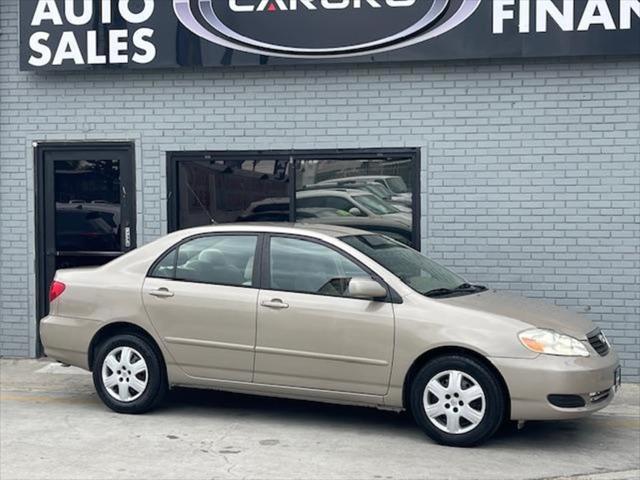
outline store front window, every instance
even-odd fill
[[[397,151],[368,151],[363,150],[300,152],[178,152],[168,154],[169,202],[169,231],[203,225],[236,222],[291,222],[341,225],[381,233],[409,245],[417,245],[418,197],[417,173],[419,166],[418,151],[413,148]]]
[[[205,158],[184,160],[177,163],[178,197],[178,206],[177,217],[179,228],[186,228],[210,224],[246,221],[290,221],[289,184],[289,162],[285,160],[264,158],[226,159]]]

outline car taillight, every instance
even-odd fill
[[[50,288],[49,297],[49,301],[51,302],[53,301],[61,295],[64,291],[66,287],[64,283],[57,281],[53,281]]]

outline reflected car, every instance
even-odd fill
[[[40,336],[48,357],[92,371],[97,395],[112,411],[138,414],[156,407],[169,388],[183,386],[410,411],[418,425],[435,441],[452,446],[472,446],[488,440],[505,421],[565,419],[583,417],[610,404],[620,380],[618,358],[601,330],[576,313],[474,284],[409,247],[383,236],[343,227],[319,225],[287,226],[233,224],[182,230],[159,239],[98,268],[58,270],[50,290],[50,314],[40,322]]]
[[[411,206],[412,197],[411,192],[402,177],[391,175],[363,175],[361,176],[356,176],[341,178],[341,181],[373,182],[379,183],[385,186],[393,195],[392,200],[405,203]],[[317,182],[320,184],[334,182],[335,179],[322,182]]]
[[[413,218],[410,213],[400,211],[392,205],[386,202],[375,195],[355,189],[339,188],[332,189],[310,190],[301,190],[296,193],[296,208],[330,208],[347,212],[356,217],[383,217],[400,221],[411,223]]]
[[[372,181],[366,182],[362,182],[350,180],[337,180],[331,182],[325,181],[324,183],[305,185],[302,190],[317,190],[336,189],[346,188],[359,190],[373,194],[392,205],[401,212],[412,212],[412,198],[399,198],[386,188],[384,184]]]
[[[103,203],[72,201],[73,202],[56,202],[56,241],[58,250],[65,251],[120,251],[120,234],[119,227],[120,209],[118,205]]]
[[[410,223],[382,217],[355,217],[348,214],[334,215],[330,216],[320,216],[313,218],[298,218],[301,223],[334,225],[355,228],[369,232],[385,235],[405,245],[413,246],[413,231]]]

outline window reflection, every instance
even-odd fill
[[[412,158],[400,159],[364,159],[347,160],[300,160],[296,162],[296,220],[304,222],[342,225],[385,234],[408,245],[412,245],[412,173],[414,168]]]
[[[266,159],[256,160],[212,160],[179,161],[178,166],[178,187],[179,203],[178,221],[179,229],[214,223],[261,221],[290,221],[290,206],[288,190],[289,180],[288,161]]]
[[[56,250],[66,252],[75,251],[79,252],[90,251],[121,251],[120,233],[121,215],[120,192],[120,166],[118,160],[74,160],[72,161],[58,161],[54,162],[56,215],[55,219],[56,241]]]
[[[415,165],[413,156],[345,158],[338,153],[335,158],[297,158],[295,153],[288,155],[250,153],[249,159],[230,154],[223,158],[210,154],[181,159],[177,163],[177,229],[216,223],[249,222],[286,222],[291,221],[340,225],[353,227],[387,235],[405,244],[413,245],[412,210]],[[295,169],[295,213],[291,213],[290,169],[293,165]]]

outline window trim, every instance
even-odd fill
[[[147,271],[145,278],[151,278],[168,281],[200,284],[205,285],[260,289],[260,256],[263,246],[264,238],[264,234],[260,232],[211,232],[192,235],[184,238],[167,249],[153,262]],[[183,279],[175,277],[177,270],[178,254],[176,254],[174,262],[174,273],[172,278],[163,277],[152,275],[152,273],[159,264],[169,255],[178,249],[183,245],[197,239],[212,237],[223,237],[221,236],[232,237],[247,236],[256,237],[256,244],[254,248],[254,261],[252,273],[251,285],[242,285],[219,283],[215,283],[192,280]]]
[[[358,300],[366,302],[392,303],[399,304],[403,303],[402,299],[398,293],[379,275],[347,252],[336,246],[320,239],[313,237],[302,235],[286,233],[265,233],[262,247],[260,263],[260,289],[265,291],[282,292],[333,298],[340,298],[352,300]],[[318,244],[327,247],[332,250],[341,255],[370,275],[372,279],[378,282],[387,289],[387,296],[383,299],[373,299],[373,300],[351,297],[333,296],[320,293],[277,289],[271,287],[271,240],[273,237],[294,239]]]
[[[167,205],[167,227],[169,233],[180,229],[179,225],[178,170],[180,161],[201,160],[207,157],[219,160],[237,160],[249,157],[258,160],[262,157],[266,159],[288,161],[290,174],[289,182],[290,216],[290,222],[295,222],[296,208],[296,186],[297,166],[299,161],[308,160],[330,160],[334,161],[355,160],[366,158],[373,160],[378,159],[396,160],[403,158],[411,158],[413,162],[412,175],[412,244],[417,250],[421,250],[422,190],[421,168],[423,149],[418,147],[378,148],[336,149],[266,150],[218,150],[166,151]]]

